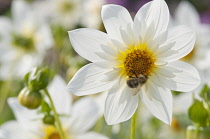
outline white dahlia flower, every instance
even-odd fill
[[[187,55],[193,48],[195,41],[195,33],[191,30],[184,26],[179,26],[168,29],[169,17],[169,12],[168,7],[164,0],[154,0],[144,5],[137,13],[133,21],[129,13],[124,7],[116,5],[106,5],[102,7],[102,19],[107,32],[105,33],[92,29],[88,29],[86,28],[74,30],[69,32],[70,40],[75,50],[79,55],[92,62],[79,70],[68,84],[68,90],[72,93],[79,96],[92,94],[108,90],[108,95],[106,99],[104,113],[105,119],[108,124],[116,124],[130,119],[135,112],[138,106],[139,100],[141,100],[151,112],[155,116],[167,124],[171,124],[172,116],[172,103],[173,103],[171,91],[172,90],[188,92],[196,88],[200,83],[200,78],[197,70],[193,66],[178,60]]]
[[[108,138],[98,133],[91,131],[87,131],[94,126],[98,119],[99,118],[98,107],[93,99],[86,97],[81,98],[72,105],[72,97],[65,88],[66,85],[63,79],[59,76],[55,76],[48,89],[54,103],[57,111],[60,116],[61,123],[64,134],[66,139],[108,139]],[[60,139],[59,133],[55,126],[44,124],[42,123],[43,114],[41,114],[36,110],[30,110],[26,108],[19,104],[17,98],[8,98],[8,102],[11,108],[14,113],[16,120],[6,122],[0,126],[0,138],[11,139]]]

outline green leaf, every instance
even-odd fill
[[[205,102],[210,102],[210,89],[206,83],[200,93],[200,97],[204,99]]]
[[[44,113],[48,114],[49,115],[51,111],[51,109],[47,102],[43,101],[42,100],[42,105],[41,112]]]
[[[200,101],[195,99],[193,104],[191,106],[188,111],[189,118],[195,123],[201,126],[206,126],[206,123],[208,119],[208,112],[205,107],[204,108],[203,102]]]

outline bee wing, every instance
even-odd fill
[[[139,84],[137,88],[134,88],[133,96],[135,96],[140,90],[142,86],[140,83],[140,86]]]

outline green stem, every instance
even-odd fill
[[[2,113],[6,103],[6,101],[10,91],[8,91],[9,86],[5,85],[5,87],[4,86],[4,84],[3,84],[0,90],[1,94],[0,95],[0,113]],[[3,88],[5,88],[7,89],[5,89],[3,90]]]
[[[19,60],[20,59],[20,55],[17,55],[15,59],[12,63],[12,65],[9,69],[9,70],[11,74],[9,76],[7,81],[5,82],[7,83],[3,83],[2,88],[0,90],[1,94],[0,95],[1,100],[0,98],[0,113],[2,113],[6,103],[7,99],[10,95],[11,91],[12,91],[10,87],[12,83],[14,76],[15,72],[13,71],[15,66]]]
[[[52,99],[47,89],[44,89],[45,94],[46,94],[49,99],[51,106],[52,110],[54,114],[55,121],[57,122],[57,127],[59,132],[61,136],[61,139],[65,139],[64,133],[62,129],[61,122],[60,121],[57,113]]]
[[[131,139],[135,139],[135,129],[136,115],[136,111],[132,117],[131,122]]]

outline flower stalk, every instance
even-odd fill
[[[57,113],[52,99],[47,89],[44,89],[44,92],[48,98],[50,102],[52,110],[54,114],[55,120],[57,123],[57,128],[61,137],[61,139],[65,139],[65,137],[64,133],[62,129],[61,123]]]
[[[132,117],[131,122],[131,139],[135,139],[135,129],[136,125],[135,127],[136,117],[136,111]]]

